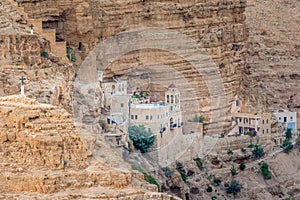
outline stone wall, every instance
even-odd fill
[[[57,56],[61,58],[66,58],[66,43],[65,41],[59,42],[56,41],[56,30],[54,29],[43,29],[43,23],[42,19],[28,19],[29,23],[33,25],[33,30],[37,32],[40,36],[44,38],[50,42],[51,52]]]

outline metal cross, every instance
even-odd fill
[[[24,85],[24,80],[26,80],[26,78],[22,76],[19,80],[21,80],[21,84]]]

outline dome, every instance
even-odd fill
[[[175,84],[171,84],[171,86],[170,84],[168,88],[176,88],[176,85]]]

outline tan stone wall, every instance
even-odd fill
[[[64,42],[56,42],[53,44],[51,44],[51,51],[57,56],[62,58],[66,58],[67,54],[66,56],[66,41],[62,41]]]
[[[41,33],[43,29],[42,28],[42,20],[40,19],[28,19],[29,24],[32,24],[33,25],[33,29],[36,33],[37,32]]]
[[[50,41],[51,44],[54,44],[56,41],[55,29],[43,29],[41,33],[42,37],[43,37],[49,41]]]

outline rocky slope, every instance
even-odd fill
[[[300,56],[300,50],[299,46],[300,42],[299,36],[300,32],[300,16],[299,12],[300,8],[300,2],[296,0],[286,1],[277,0],[273,1],[269,0],[265,1],[253,0],[248,0],[248,5],[245,13],[247,17],[246,20],[250,33],[248,40],[247,64],[244,75],[244,95],[250,97],[253,103],[258,101],[270,108],[286,108],[289,106],[292,110],[299,111],[300,94],[299,94],[300,68],[299,64]]]
[[[300,174],[298,170],[300,166],[299,147],[297,147],[288,154],[284,153],[279,153],[267,155],[260,159],[256,160],[252,158],[251,149],[247,148],[245,153],[240,150],[233,151],[233,155],[228,155],[226,150],[216,154],[212,154],[200,160],[198,165],[196,161],[181,163],[178,162],[153,174],[159,182],[163,191],[176,195],[185,200],[191,199],[194,200],[213,199],[213,198],[225,200],[226,199],[241,199],[254,200],[258,199],[267,200],[272,199],[276,200],[290,198],[300,199],[300,189],[299,185],[300,181]],[[226,192],[226,183],[230,183],[233,179],[237,180],[242,186],[241,191],[235,196]],[[259,164],[264,161],[268,164],[271,175],[271,180],[264,180]],[[246,170],[239,170],[239,163],[244,162],[246,166]],[[238,175],[232,176],[231,171],[233,165]],[[212,191],[207,191],[208,186],[212,187]]]
[[[86,198],[109,199],[171,199],[168,195],[155,193],[156,187],[148,184],[143,181],[143,175],[136,172],[131,172],[128,165],[122,163],[122,159],[120,158],[110,150],[110,155],[106,154],[107,159],[104,165],[105,155],[101,163],[97,160],[88,152],[83,140],[75,128],[71,115],[62,109],[48,104],[41,104],[34,100],[20,96],[0,97],[0,117],[1,121],[0,142],[0,155],[1,159],[0,168],[0,198],[8,199],[15,198],[30,199],[34,198],[39,199],[81,199]],[[110,164],[113,159],[118,159],[118,167],[123,169],[113,169]],[[98,141],[104,154],[106,145]]]

